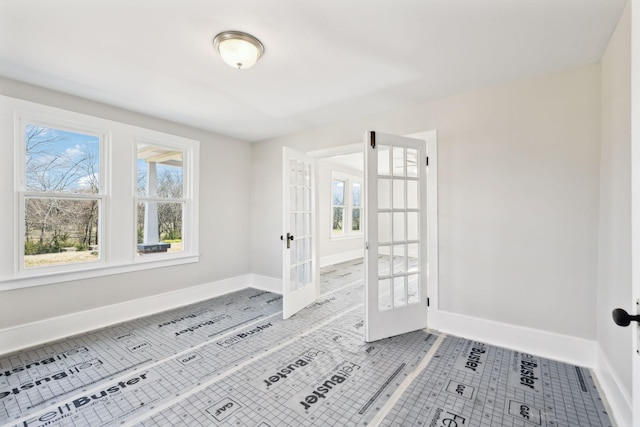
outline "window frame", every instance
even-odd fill
[[[15,251],[17,258],[16,271],[19,277],[46,274],[55,274],[66,271],[73,271],[86,269],[88,264],[98,268],[105,265],[105,251],[101,249],[97,260],[84,262],[59,264],[47,266],[27,268],[25,264],[26,200],[31,199],[90,200],[98,200],[100,204],[98,216],[98,233],[102,242],[107,231],[107,223],[104,218],[109,191],[107,173],[109,160],[107,154],[111,141],[111,136],[108,130],[103,128],[57,118],[35,114],[27,113],[16,115],[15,141],[16,147],[16,166],[17,219],[16,236],[14,240],[16,246]],[[99,145],[98,152],[98,168],[99,180],[98,193],[94,195],[86,195],[68,192],[44,192],[28,190],[26,186],[26,129],[27,125],[32,125],[97,137]]]
[[[364,178],[351,174],[335,170],[331,170],[330,191],[330,240],[339,240],[359,238],[363,237],[363,224],[362,220],[364,201]],[[333,195],[333,181],[345,181],[344,204],[336,207],[343,207],[343,229],[341,233],[334,232],[333,227],[334,212]],[[352,230],[352,212],[354,208],[352,195],[352,185],[355,183],[360,184],[360,205],[355,208],[360,209],[360,229],[356,231]]]
[[[349,187],[350,191],[350,204],[349,204],[351,212],[349,217],[350,219],[350,225],[349,229],[350,233],[355,234],[359,234],[363,232],[363,225],[362,220],[363,206],[362,202],[363,198],[363,186],[362,182],[355,180],[351,182]],[[353,201],[353,189],[355,185],[358,185],[360,194],[359,195],[360,198],[359,205],[356,206]],[[359,215],[358,230],[353,230],[353,214],[356,209],[359,211]]]
[[[334,236],[340,236],[346,234],[347,216],[347,193],[346,189],[349,187],[348,180],[344,179],[339,179],[333,176],[332,173],[330,199],[331,219],[330,223],[331,227],[331,234]],[[334,204],[334,182],[343,182],[343,193],[342,198],[343,204],[339,205]],[[336,209],[342,209],[342,228],[340,232],[337,232],[333,227]]]
[[[0,101],[0,116],[13,116],[13,218],[13,258],[0,265],[0,291],[30,287],[188,263],[199,262],[198,212],[199,141],[83,114],[1,96]],[[183,198],[185,202],[183,217],[183,240],[187,242],[180,252],[137,255],[136,207],[137,145],[138,141],[183,150]],[[72,200],[99,200],[99,256],[97,260],[36,267],[24,267],[26,199],[39,197]],[[75,193],[26,191],[26,126],[30,124],[99,137],[99,190],[97,194],[86,195]]]
[[[178,253],[150,253],[140,256],[137,252],[137,206],[140,201],[150,201],[184,203],[182,218],[182,249],[181,253],[191,253],[197,246],[197,233],[188,225],[195,221],[193,196],[194,188],[194,178],[190,172],[193,168],[194,159],[193,152],[188,145],[175,141],[169,141],[145,138],[136,138],[134,141],[134,160],[135,178],[133,182],[134,212],[135,217],[134,224],[135,228],[134,232],[136,252],[135,259],[135,263],[142,263],[150,261],[148,258],[178,257]],[[138,144],[145,144],[160,148],[169,149],[180,150],[182,154],[183,198],[168,198],[144,196],[137,195],[137,170],[138,148]]]

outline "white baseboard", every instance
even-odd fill
[[[70,314],[0,330],[0,355],[104,327],[136,318],[145,316],[187,305],[249,287],[255,287],[271,291],[276,280],[281,288],[281,280],[251,274],[247,274],[214,282],[162,294]]]
[[[437,315],[439,331],[444,333],[532,354],[555,360],[589,368],[594,372],[597,383],[608,407],[610,416],[618,427],[630,427],[632,423],[632,402],[630,393],[625,389],[597,342],[579,338],[523,327],[448,312],[438,311]]]
[[[448,312],[438,311],[437,315],[439,331],[444,333],[532,354],[555,360],[589,368],[595,373],[595,377],[601,393],[604,397],[610,416],[618,427],[632,427],[632,402],[630,393],[626,391],[597,342],[579,338],[523,327]]]
[[[327,256],[321,257],[319,261],[320,267],[324,267],[360,258],[364,257],[364,253],[362,249],[357,250],[349,251]]]
[[[599,344],[597,350],[595,373],[601,392],[606,398],[606,403],[609,405],[610,413],[618,427],[630,427],[632,424],[632,398],[630,393],[622,385],[622,383],[610,364]]]
[[[267,291],[279,294],[282,294],[282,279],[266,276],[254,274],[250,274],[251,283],[251,287],[258,289]]]
[[[533,354],[547,358],[593,369],[596,364],[596,340],[592,341],[565,335],[478,318],[438,310],[437,316],[438,320],[438,330],[445,333],[506,348]]]

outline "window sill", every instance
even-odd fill
[[[47,272],[38,274],[38,272],[29,272],[19,276],[0,279],[0,291],[5,291],[24,288],[92,278],[124,273],[132,272],[164,267],[180,265],[199,262],[200,254],[184,254],[179,256],[163,257],[153,257],[149,256],[148,259],[137,259],[133,262],[124,264],[109,264],[97,266],[88,266],[85,268],[69,271]]]

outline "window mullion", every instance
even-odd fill
[[[136,199],[141,202],[157,202],[161,203],[165,202],[174,203],[184,203],[188,202],[189,199],[185,198],[178,198],[158,197],[157,197],[136,196]]]

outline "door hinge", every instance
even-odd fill
[[[426,160],[426,166],[429,166],[429,158],[427,155]]]
[[[375,131],[371,131],[370,134],[370,140],[371,146],[374,150],[376,146],[375,134]]]
[[[365,249],[368,250],[369,250],[369,243],[367,242],[365,242]]]
[[[426,300],[427,307],[431,306],[430,305],[430,300],[428,296]]]

